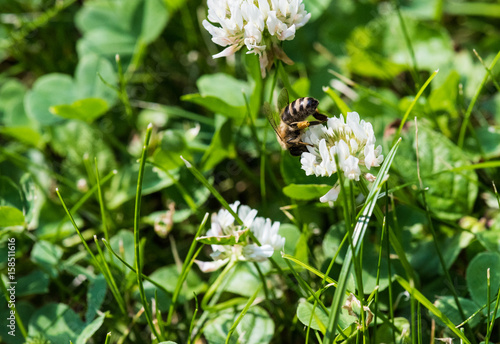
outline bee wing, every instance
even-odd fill
[[[278,111],[282,111],[289,103],[289,96],[288,92],[286,88],[283,88],[280,92],[280,93],[278,97],[278,103],[277,101],[278,107]]]
[[[273,112],[269,103],[265,102],[262,108],[262,110],[264,114],[267,118],[273,129],[277,135],[281,138],[281,137],[278,132],[278,127],[276,119],[276,113]]]

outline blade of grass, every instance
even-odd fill
[[[80,208],[95,192],[98,188],[98,187],[97,183],[81,197],[79,199],[71,208],[69,212],[73,214],[77,212]],[[100,186],[104,185],[111,177],[117,174],[117,170],[113,170],[107,175],[103,178],[100,184]],[[59,224],[57,228],[58,238],[60,233],[65,222],[64,223],[65,217]]]
[[[325,92],[335,103],[339,109],[341,113],[345,116],[347,116],[347,113],[351,111],[349,107],[347,105],[334,90],[329,87],[323,87],[323,92]]]
[[[109,280],[109,276],[105,273],[105,269],[91,250],[75,222],[64,201],[57,187],[55,190],[60,200],[62,205],[75,229],[83,244],[85,248],[92,258],[92,259],[96,265],[103,274],[114,296],[118,303],[119,307],[123,314],[127,314],[125,304],[122,297],[120,293],[116,293],[116,291],[111,287],[113,283]]]
[[[320,305],[324,311],[328,314],[328,310],[325,306],[322,301],[319,300],[318,296],[314,292],[310,286],[296,271],[288,260],[285,260],[286,263],[290,269],[290,270],[298,282],[301,287],[309,297],[315,299]]]
[[[114,278],[109,268],[109,266],[103,253],[101,249],[98,241],[97,236],[94,235],[94,241],[96,245],[97,250],[102,262],[101,266],[103,270],[101,270],[113,294],[116,297],[119,304],[123,309],[124,315],[126,310],[125,302],[122,296]]]
[[[440,70],[435,70],[420,89],[404,115],[399,127],[395,135],[392,145],[394,145],[396,141],[400,136],[404,125],[410,113],[416,104],[418,100],[424,91],[439,71]]]
[[[496,316],[500,303],[500,287],[497,291],[497,296],[493,313],[490,324],[488,328],[487,333],[485,337],[485,343],[488,344],[490,338],[492,333],[494,324],[496,320]]]
[[[276,67],[279,74],[279,76],[284,86],[288,91],[292,97],[293,99],[297,99],[301,96],[295,92],[290,81],[281,61],[277,61],[277,67]]]
[[[381,263],[382,259],[382,253],[384,238],[384,233],[386,232],[387,226],[386,222],[386,218],[384,217],[381,234],[380,243],[379,255],[377,264],[377,268],[376,285],[379,286],[380,280]],[[377,324],[377,318],[378,306],[379,288],[377,288],[375,295],[374,320],[374,324]],[[377,342],[376,340],[377,328],[375,325],[373,333],[373,342],[375,343]],[[391,282],[391,277],[389,274],[389,285]],[[387,183],[385,186],[387,191]]]
[[[101,239],[103,243],[110,252],[118,259],[129,269],[133,272],[136,273],[136,271],[134,267],[129,264],[111,248],[111,246],[105,239]],[[143,278],[151,283],[163,291],[167,294],[169,294],[169,291],[163,286],[147,276],[143,274],[142,277]]]
[[[140,163],[138,175],[134,213],[134,237],[135,267],[140,296],[145,312],[146,319],[151,330],[155,337],[162,341],[163,337],[157,330],[152,318],[151,310],[147,301],[143,283],[142,272],[142,268],[140,246],[140,236],[139,232],[140,220],[140,211],[142,192],[142,184],[144,171],[146,160],[146,155],[153,128],[152,124],[149,124],[147,128],[144,143],[140,160]]]
[[[474,53],[489,75],[492,81],[498,92],[500,92],[500,86],[497,81],[496,81],[494,76],[492,73],[490,68],[487,67],[485,63],[481,57],[474,48],[473,50],[473,54]]]
[[[406,26],[405,22],[400,10],[399,1],[395,0],[393,2],[398,17],[405,41],[408,50],[410,55],[412,65],[410,70],[415,83],[415,89],[419,89],[421,82],[420,77],[418,71],[418,67],[416,59],[414,50]]]
[[[109,344],[110,343],[111,333],[112,332],[108,332],[106,335],[105,342],[105,344]]]
[[[371,96],[379,100],[384,104],[393,109],[399,111],[399,107],[398,104],[386,98],[378,92],[353,81],[345,76],[339,73],[334,70],[329,69],[328,72],[335,76],[339,79],[344,83],[358,90],[362,91]]]
[[[461,149],[463,146],[465,137],[466,129],[469,124],[470,117],[473,109],[477,100],[489,77],[489,73],[486,72],[479,87],[477,89],[468,107],[464,116],[464,119],[461,126],[458,140],[457,144]],[[492,70],[500,57],[500,51],[499,51],[490,65],[488,69]]]
[[[190,344],[193,336],[192,335],[195,321],[197,313],[199,309],[199,305],[198,303],[197,296],[194,292],[195,308],[195,310],[194,310],[189,329],[189,335],[187,344]]]
[[[478,16],[493,17],[500,18],[500,4],[496,3],[490,3],[474,1],[464,2],[457,2],[447,2],[445,6],[445,12],[450,15],[463,16],[461,15],[470,16]]]
[[[325,274],[324,274],[320,271],[316,269],[294,257],[290,255],[282,253],[282,257],[287,260],[290,260],[309,271],[321,278],[323,278],[327,283],[332,284],[336,287],[337,287],[337,282]],[[348,295],[349,293],[345,294]]]
[[[134,123],[134,116],[130,101],[128,94],[126,90],[127,81],[123,72],[120,56],[119,54],[116,54],[115,57],[118,73],[119,84],[118,91],[118,97],[122,102],[125,108],[125,112],[130,123]]]
[[[335,332],[339,319],[344,296],[347,287],[347,283],[352,263],[353,256],[359,253],[362,241],[368,225],[369,220],[375,208],[377,197],[381,190],[381,187],[386,180],[390,166],[393,161],[401,140],[398,140],[387,156],[380,170],[371,190],[367,197],[370,201],[367,202],[359,219],[354,228],[353,243],[354,250],[349,248],[345,257],[339,277],[338,286],[335,292],[333,299],[328,322],[327,331],[324,340],[324,344],[330,344],[334,342],[335,336]]]
[[[109,236],[108,229],[106,221],[105,210],[104,205],[104,201],[101,188],[100,177],[98,169],[97,158],[94,159],[95,165],[95,170],[96,184],[98,192],[98,200],[100,207],[101,216],[102,228],[106,240],[109,241]],[[110,254],[110,260],[111,258],[111,252]]]
[[[407,291],[416,298],[417,301],[419,302],[438,318],[455,334],[465,343],[470,344],[470,342],[464,334],[458,329],[455,326],[449,319],[422,294],[416,288],[412,287],[408,281],[397,275],[395,277],[399,284]]]
[[[491,336],[493,330],[493,326],[496,320],[496,315],[499,307],[500,301],[500,288],[498,288],[497,291],[497,296],[492,318],[491,317],[491,322],[488,328],[487,333],[485,337],[485,343],[488,344],[490,336]],[[500,208],[500,196],[497,191],[496,185],[495,184],[493,180],[492,184],[494,191],[494,193],[497,199],[497,202]],[[489,311],[488,314],[489,316]]]

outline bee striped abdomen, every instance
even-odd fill
[[[290,123],[302,121],[315,112],[319,102],[315,99],[311,97],[303,97],[305,98],[300,98],[287,105],[283,111],[282,116],[282,120],[288,123]]]

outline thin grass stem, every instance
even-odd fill
[[[189,333],[188,340],[187,344],[190,344],[193,337],[192,335],[195,321],[199,308],[198,299],[197,301],[197,296],[194,292],[195,308],[195,310],[194,310],[189,329]]]
[[[94,161],[95,163],[95,171],[96,183],[98,194],[98,203],[99,201],[101,215],[102,229],[106,240],[109,241],[109,236],[104,204],[104,201],[101,188],[100,177],[98,169],[97,159],[96,157]],[[109,252],[110,261],[112,256]]]
[[[465,139],[466,129],[469,124],[470,118],[472,113],[472,109],[473,109],[478,99],[480,94],[486,83],[489,77],[489,73],[486,72],[479,87],[477,89],[464,115],[464,119],[461,126],[458,139],[457,144],[462,149]],[[500,57],[500,50],[493,60],[489,67],[489,70],[492,70]]]
[[[134,241],[135,265],[137,280],[141,299],[145,312],[146,319],[151,330],[155,337],[163,341],[163,336],[157,330],[153,322],[151,310],[147,301],[143,283],[142,272],[141,252],[140,247],[140,212],[142,193],[142,185],[146,160],[146,156],[153,127],[150,123],[147,128],[139,166],[137,185],[135,202],[134,213]]]
[[[122,296],[114,278],[109,268],[109,266],[103,253],[100,247],[97,237],[94,234],[94,242],[96,243],[96,247],[102,263],[101,266],[102,270],[101,270],[106,279],[113,294],[117,300],[120,307],[123,313],[126,314],[126,307],[125,302]]]
[[[489,75],[494,85],[498,92],[500,92],[500,86],[496,80],[494,75],[493,75],[491,70],[485,63],[481,57],[477,52],[476,49],[473,49],[473,52],[485,69],[486,71]]]
[[[398,129],[395,135],[392,145],[394,145],[396,141],[400,136],[403,128],[407,120],[410,113],[416,104],[418,100],[423,93],[424,91],[439,71],[440,70],[435,70],[420,89],[412,102],[408,108],[402,119]]]
[[[415,89],[419,89],[421,84],[420,77],[418,71],[418,67],[416,58],[412,43],[408,33],[404,19],[401,13],[399,4],[398,0],[393,1],[403,34],[406,45],[410,55],[412,66],[410,70],[415,83]]]

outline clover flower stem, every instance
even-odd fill
[[[193,240],[190,247],[188,252],[184,260],[181,271],[179,275],[169,308],[166,323],[167,328],[171,323],[172,318],[176,303],[184,282],[191,267],[194,262],[194,259],[198,256],[203,246],[202,244],[196,252],[195,251],[197,241]],[[199,237],[203,229],[204,229],[210,213],[206,213],[195,235],[195,238]],[[168,338],[168,332],[167,335]]]
[[[253,262],[253,264],[257,271],[262,282],[262,288],[263,286],[265,296],[267,301],[269,301],[269,290],[267,287],[266,280],[264,275],[258,263],[257,262]]]
[[[262,287],[263,286],[259,286],[255,291],[254,293],[247,302],[244,308],[236,320],[232,325],[230,329],[226,338],[225,344],[228,344],[231,336],[235,329],[249,309],[252,305],[256,298]]]
[[[227,275],[237,263],[237,260],[231,259],[229,263],[225,266],[224,270],[220,273],[216,280],[211,285],[205,294],[201,302],[201,306],[204,311],[205,311],[209,310],[208,303],[211,298],[215,292],[219,287],[224,280]]]

